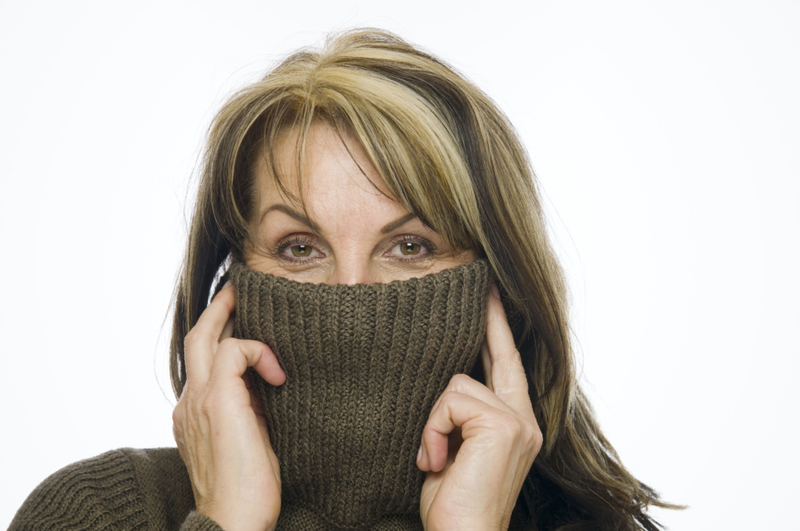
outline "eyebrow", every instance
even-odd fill
[[[261,223],[269,212],[276,210],[284,213],[318,233],[321,232],[319,226],[302,213],[296,211],[285,205],[279,204],[273,204],[265,210],[261,216]],[[382,235],[388,233],[398,228],[413,219],[418,217],[412,213],[408,213],[402,217],[385,225],[381,230]]]
[[[268,213],[274,210],[280,211],[288,215],[303,224],[307,226],[316,232],[320,232],[318,225],[309,219],[308,217],[301,213],[296,211],[285,205],[279,204],[273,204],[265,210],[261,216],[261,223]]]
[[[388,224],[381,229],[381,233],[384,234],[388,233],[398,228],[413,219],[418,217],[412,213],[410,213]]]

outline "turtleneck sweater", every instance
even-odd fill
[[[270,386],[251,369],[251,380],[265,412],[271,444],[280,464],[282,507],[276,531],[317,530],[423,531],[419,515],[420,493],[426,475],[415,465],[422,432],[434,403],[457,373],[469,373],[477,361],[484,336],[491,275],[487,260],[477,260],[421,277],[384,283],[346,285],[303,283],[253,270],[237,260],[232,263],[229,274],[236,294],[235,337],[260,341],[270,346],[287,377],[283,386]]]
[[[270,439],[281,466],[282,504],[277,531],[367,530],[374,531],[422,531],[419,515],[419,494],[425,475],[416,466],[415,455],[430,409],[453,375],[470,372],[476,361],[484,334],[490,272],[487,262],[480,260],[416,279],[380,284],[350,286],[300,283],[251,270],[235,261],[229,272],[236,291],[235,337],[260,340],[271,346],[287,376],[286,384],[273,388],[252,371],[251,375],[267,415]],[[218,524],[195,510],[191,482],[176,448],[142,450],[120,449],[63,468],[36,488],[16,514],[9,530],[173,529],[183,531],[220,531]],[[519,528],[514,518],[511,529]]]

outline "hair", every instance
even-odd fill
[[[185,384],[184,339],[207,305],[215,282],[229,255],[241,257],[252,233],[254,211],[254,165],[259,155],[273,162],[272,150],[280,133],[290,128],[298,132],[296,156],[301,165],[309,126],[320,120],[357,140],[395,199],[443,237],[455,249],[474,249],[489,262],[501,287],[528,380],[531,399],[545,442],[529,473],[515,507],[515,518],[534,530],[656,529],[661,526],[646,513],[648,506],[679,508],[661,501],[657,493],[629,473],[601,431],[587,399],[578,385],[568,323],[567,292],[563,273],[549,241],[535,177],[525,151],[510,122],[489,97],[444,62],[383,30],[363,29],[332,35],[321,49],[303,49],[290,56],[260,80],[235,93],[220,110],[210,126],[186,253],[176,289],[170,363],[173,391],[179,397]],[[273,176],[287,195],[273,163]]]

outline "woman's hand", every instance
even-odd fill
[[[189,472],[197,510],[214,520],[227,531],[262,531],[275,528],[281,507],[279,463],[270,443],[262,408],[251,392],[244,376],[246,368],[251,365],[271,385],[282,385],[285,381],[285,375],[270,348],[261,342],[232,338],[234,301],[234,291],[229,282],[203,312],[196,325],[185,337],[185,358],[187,381],[173,415],[173,430],[180,454]]]
[[[417,463],[420,469],[428,473],[422,489],[420,507],[422,521],[426,530],[506,530],[520,490],[543,441],[531,404],[525,372],[504,312],[497,288],[494,284],[488,305],[487,332],[482,354],[486,382],[485,386],[463,374],[454,376],[433,407],[424,430]]]

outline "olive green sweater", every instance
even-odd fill
[[[10,526],[8,531],[136,530],[223,531],[214,521],[195,511],[192,487],[185,467],[176,447],[142,450],[126,448],[111,451],[90,459],[71,464],[50,476],[35,489],[20,508]]]
[[[176,448],[140,449],[125,448],[107,452],[98,456],[71,464],[50,476],[35,489],[19,509],[8,531],[90,531],[110,530],[118,531],[137,530],[224,531],[214,521],[195,510],[192,489],[186,468]],[[513,517],[509,530],[521,531],[528,528]],[[398,531],[404,529],[403,522],[394,523]],[[386,529],[394,528],[391,523]]]
[[[430,409],[453,375],[466,372],[475,364],[485,330],[486,305],[491,277],[487,262],[480,260],[420,278],[386,284],[346,286],[304,284],[250,270],[235,262],[230,269],[236,292],[236,337],[260,340],[272,346],[286,373],[288,382],[276,389],[252,375],[267,415],[271,440],[281,464],[282,505],[278,531],[324,531],[332,528],[377,531],[420,531],[419,498],[425,474],[416,467],[415,456]],[[120,449],[65,467],[38,486],[19,510],[10,530],[221,530],[215,522],[195,511],[192,487],[184,464],[176,448],[142,450]]]

